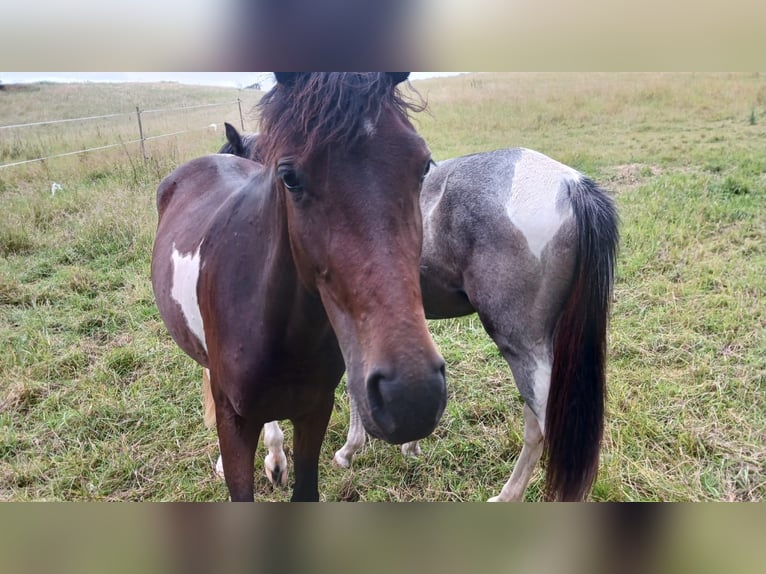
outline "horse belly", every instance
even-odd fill
[[[473,314],[475,310],[462,287],[462,276],[458,274],[454,277],[435,261],[421,260],[421,289],[425,314],[428,319],[440,319],[458,317]]]

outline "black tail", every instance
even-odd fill
[[[615,263],[619,238],[617,210],[612,199],[590,179],[583,178],[571,188],[570,199],[577,226],[578,253],[573,285],[556,328],[550,390],[547,405],[545,428],[545,441],[548,463],[547,468],[546,497],[555,500],[581,500],[591,488],[597,474],[603,427],[605,395],[606,341],[609,312],[614,281]]]

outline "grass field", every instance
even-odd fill
[[[430,111],[415,120],[437,159],[500,147],[529,146],[584,171],[615,193],[622,219],[622,240],[610,338],[608,415],[600,472],[592,500],[766,500],[766,76],[754,74],[527,74],[491,73],[416,82],[415,87],[428,99]],[[137,148],[67,158],[0,171],[0,500],[225,500],[228,492],[210,469],[217,456],[216,436],[201,425],[200,370],[170,339],[156,311],[149,281],[149,259],[156,221],[154,195],[158,181],[178,163],[218,148],[224,136],[204,131],[154,143],[146,167]],[[424,441],[421,459],[402,458],[397,448],[372,440],[347,471],[331,466],[332,453],[343,444],[349,416],[345,391],[341,386],[321,457],[320,490],[323,500],[411,500],[480,501],[499,493],[521,448],[521,406],[507,366],[475,317],[431,323],[433,335],[448,364],[449,405],[436,434]],[[40,85],[36,90],[0,91],[0,125],[88,115],[237,99],[244,91],[166,85]],[[105,125],[97,136],[67,124],[56,131],[35,130],[33,137],[0,132],[0,164],[33,153],[77,148],[123,134]],[[287,501],[290,490],[273,490],[262,475],[262,453],[256,458],[256,498]],[[191,120],[168,117],[155,133],[187,129]],[[236,119],[236,105],[222,117],[198,117],[194,126]],[[535,473],[526,499],[539,500],[542,471]],[[60,182],[65,189],[51,197],[51,182]]]

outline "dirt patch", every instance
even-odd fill
[[[606,169],[606,176],[602,183],[613,192],[617,194],[633,191],[637,188],[644,184],[651,178],[661,174],[662,170],[659,167],[646,164],[634,163],[630,164],[623,164]]]

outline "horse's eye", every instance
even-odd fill
[[[430,171],[432,165],[436,165],[436,163],[431,159],[429,159],[425,166],[421,176],[421,183],[422,183]]]
[[[291,166],[285,165],[280,165],[278,168],[278,175],[287,189],[291,191],[302,191],[303,185],[295,170]]]

